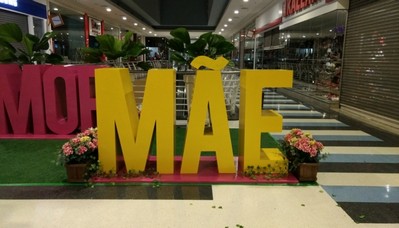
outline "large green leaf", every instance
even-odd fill
[[[150,53],[150,50],[145,47],[142,43],[137,42],[133,42],[130,46],[126,53],[126,57],[131,58],[129,57],[133,57],[134,58],[144,54]]]
[[[7,62],[5,63],[13,62],[17,60],[17,56],[15,54],[15,52],[14,52],[9,49],[2,49],[0,46],[0,62]]]
[[[30,58],[26,55],[22,55],[22,54],[18,56],[18,61],[23,64],[29,64],[31,63]]]
[[[38,38],[33,36],[34,35],[27,34],[27,35],[23,37],[22,44],[23,42],[25,49],[26,47],[26,54],[29,56],[33,56],[33,47],[35,43],[35,39],[36,41],[40,40]]]
[[[98,48],[82,48],[81,50],[83,58],[83,61],[87,63],[97,63],[101,62],[101,58],[103,54]]]
[[[16,50],[9,42],[4,40],[0,38],[0,49],[8,49],[10,51],[15,53],[16,51]]]
[[[99,47],[102,51],[107,52],[112,52],[121,51],[121,49],[117,49],[118,45],[115,45],[116,41],[115,37],[111,35],[107,34],[103,35],[96,36],[96,40],[98,41],[99,45]]]
[[[205,55],[205,49],[207,44],[205,40],[201,39],[198,39],[193,43],[187,46],[187,54],[190,56],[194,57],[202,55]]]
[[[42,37],[37,43],[35,43],[34,47],[34,51],[46,50],[49,49],[49,40],[55,36],[55,34],[50,32],[46,32]]]
[[[216,53],[217,56],[227,54],[235,49],[235,46],[231,43],[227,41],[223,42],[222,42],[216,45],[217,52]]]
[[[180,54],[176,52],[172,51],[171,54],[171,58],[170,56],[171,60],[172,60],[178,63],[179,64],[186,64],[187,62],[185,58]]]
[[[125,34],[121,48],[121,50],[126,51],[124,52],[128,52],[131,47],[132,47],[133,43],[131,39],[131,38],[133,35],[133,33],[129,31]]]
[[[57,54],[51,53],[53,54],[48,55],[47,53],[45,62],[48,63],[54,64],[58,64],[63,62],[63,57]]]
[[[209,40],[212,35],[212,32],[208,32],[203,34],[198,38],[204,40],[208,43],[209,43]]]
[[[185,48],[184,44],[181,40],[173,38],[171,40],[170,38],[167,42],[168,47],[173,50],[178,52],[183,53],[185,52]]]
[[[181,41],[187,45],[191,43],[191,39],[189,33],[186,28],[176,28],[170,32],[171,36]]]
[[[4,24],[0,24],[0,38],[1,38],[9,42],[21,42],[22,40],[23,34],[20,28],[17,24],[13,23],[6,23]]]

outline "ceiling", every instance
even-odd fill
[[[177,27],[185,27],[189,29],[191,37],[196,37],[205,32],[210,31],[221,34],[227,38],[231,37],[241,29],[254,22],[256,17],[280,0],[249,0],[246,2],[243,0],[67,0],[50,0],[51,5],[55,5],[63,8],[80,16],[85,13],[95,18],[104,20],[106,24],[126,30],[132,31],[145,36],[170,37],[170,30]],[[106,8],[110,8],[111,12],[107,12]],[[233,13],[238,9],[238,14]],[[121,19],[126,16],[126,20]]]
[[[115,6],[121,9],[138,18],[155,29],[172,29],[180,26],[185,27],[190,30],[215,30],[217,25],[227,6],[229,0],[193,0],[189,1],[185,0],[110,0]]]

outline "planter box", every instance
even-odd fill
[[[293,174],[296,176],[299,181],[316,181],[317,179],[317,175],[319,164],[320,163],[302,163],[295,169]]]
[[[67,176],[67,181],[70,182],[86,182],[85,176],[87,165],[88,164],[67,164],[65,165]]]

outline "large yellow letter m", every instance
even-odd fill
[[[108,69],[96,69],[95,74],[96,102],[99,149],[99,159],[104,171],[116,170],[117,161],[116,160],[118,144],[118,139],[127,170],[143,171],[145,168],[150,149],[154,131],[156,131],[157,172],[162,173],[174,173],[175,127],[174,128],[175,119],[175,70],[171,69],[156,69],[148,71],[145,90],[140,118],[137,111],[133,88],[128,70],[124,69],[106,68]]]

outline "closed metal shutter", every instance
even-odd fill
[[[345,107],[349,106],[372,113],[397,120],[399,120],[399,28],[398,24],[399,20],[399,0],[380,0],[376,1],[362,0],[351,0],[348,15],[343,68],[343,75],[341,87],[341,105]]]
[[[16,23],[21,29],[23,34],[29,33],[28,32],[28,20],[26,15],[24,15],[7,11],[3,10],[0,9],[0,24],[9,23]],[[19,43],[14,43],[13,46],[17,48],[22,49],[24,50],[23,45]]]

